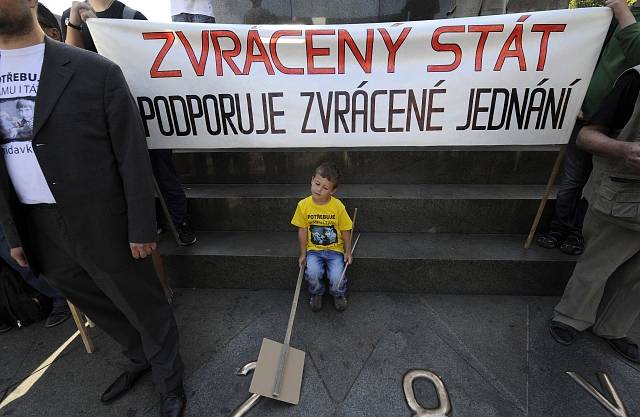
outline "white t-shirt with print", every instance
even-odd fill
[[[214,17],[213,0],[171,0],[171,16],[177,15],[181,13],[198,14],[207,16]]]
[[[48,185],[33,149],[32,141],[34,116],[37,94],[45,47],[44,43],[24,48],[9,50],[0,50],[0,144],[9,176],[20,201],[25,204],[55,203],[55,199]]]

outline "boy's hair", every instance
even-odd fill
[[[341,174],[336,164],[332,162],[324,162],[315,169],[314,175],[319,175],[324,178],[328,179],[330,181],[334,184],[334,188],[337,188],[340,182]]]

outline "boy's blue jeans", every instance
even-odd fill
[[[323,250],[321,251],[307,251],[305,278],[309,284],[308,289],[309,293],[313,295],[321,295],[325,293],[326,289],[322,279],[325,273],[330,283],[329,291],[332,296],[345,296],[347,288],[347,279],[345,275],[340,288],[336,288],[345,266],[343,254],[339,252],[330,250]]]

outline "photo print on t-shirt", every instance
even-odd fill
[[[34,117],[35,101],[34,97],[17,97],[19,98],[0,99],[0,140],[4,145],[13,142],[31,141],[33,134],[33,121]]]
[[[318,246],[327,246],[338,243],[338,235],[336,230],[334,226],[326,226],[310,225],[310,229],[311,243]]]

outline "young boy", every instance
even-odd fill
[[[291,223],[299,228],[298,233],[298,239],[300,246],[299,266],[306,266],[305,277],[309,285],[311,311],[319,311],[322,307],[322,298],[325,291],[325,286],[322,280],[325,271],[330,284],[329,292],[333,295],[335,308],[339,311],[343,311],[347,308],[346,289],[348,279],[344,278],[339,289],[337,286],[345,266],[352,263],[351,248],[351,238],[352,222],[342,202],[333,196],[339,184],[340,172],[334,163],[324,163],[316,168],[311,180],[311,196],[299,201]]]

